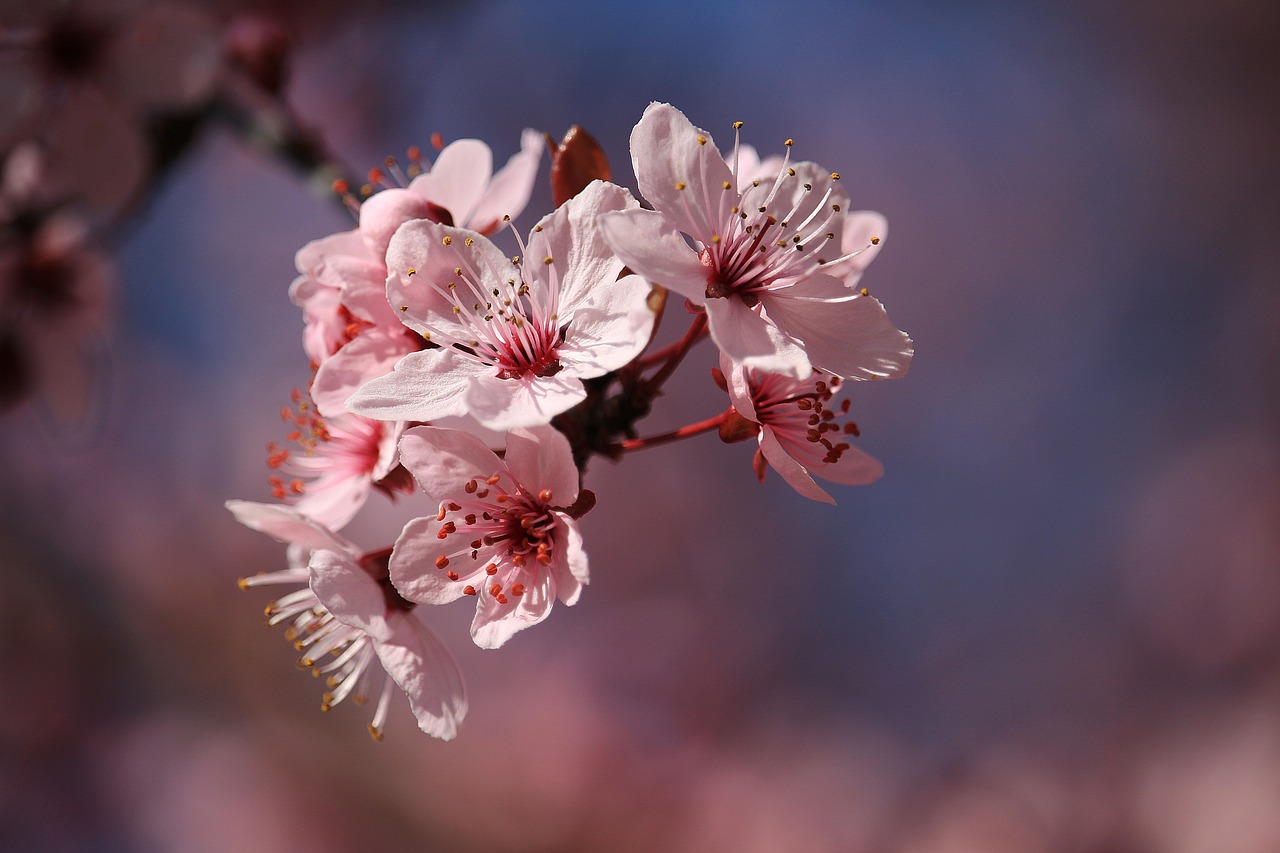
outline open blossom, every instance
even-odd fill
[[[437,516],[416,519],[407,524],[395,545],[389,568],[396,589],[410,601],[442,605],[469,594],[478,599],[471,631],[475,643],[484,648],[497,648],[518,631],[545,620],[557,598],[566,605],[575,604],[588,577],[588,565],[576,519],[593,503],[590,491],[579,494],[578,475],[567,440],[550,426],[510,432],[504,459],[499,459],[481,440],[466,432],[421,426],[406,432],[401,441],[401,459],[428,495],[440,502]]]
[[[376,487],[390,495],[404,489],[393,474],[398,463],[397,443],[404,428],[404,423],[378,421],[347,413],[329,418],[320,417],[296,390],[293,399],[298,408],[283,407],[282,418],[293,427],[287,438],[292,447],[272,442],[268,445],[268,467],[275,472],[269,478],[275,497],[289,500],[299,513],[335,531],[346,525],[364,504],[371,490]],[[405,475],[404,486],[413,486]]]
[[[601,375],[629,363],[646,345],[655,319],[647,304],[649,285],[637,275],[619,276],[624,267],[601,238],[594,221],[600,212],[634,210],[639,206],[625,189],[597,180],[536,225],[520,258],[511,259],[479,233],[422,219],[404,224],[396,233],[388,250],[388,298],[407,326],[439,347],[406,354],[391,373],[368,382],[346,402],[350,410],[375,418],[424,421],[467,413],[489,428],[503,430],[546,423],[587,396],[582,380]]]
[[[468,707],[461,675],[450,653],[419,619],[414,604],[400,597],[388,581],[388,551],[362,553],[351,542],[286,506],[228,500],[226,507],[244,524],[289,544],[289,569],[242,579],[242,588],[271,584],[301,585],[267,607],[268,625],[287,624],[289,637],[302,655],[299,663],[327,681],[321,709],[327,710],[348,697],[361,704],[377,690],[378,700],[369,732],[379,740],[396,685],[404,692],[422,731],[445,740],[453,739]]]
[[[760,445],[753,463],[758,477],[763,481],[766,463],[773,468],[799,493],[814,500],[833,503],[834,499],[814,482],[812,474],[843,485],[866,485],[880,478],[884,470],[879,462],[849,443],[849,438],[858,435],[857,425],[850,421],[840,424],[837,418],[848,413],[850,406],[847,398],[836,408],[832,402],[841,384],[839,378],[820,371],[803,380],[751,369],[721,356],[722,376],[738,418],[727,422],[722,429],[722,437],[745,438],[744,431],[755,433]]]
[[[651,104],[631,134],[631,154],[640,191],[654,208],[601,215],[599,224],[607,242],[630,268],[705,308],[710,335],[724,354],[750,367],[805,378],[815,367],[846,378],[875,379],[899,376],[907,370],[912,353],[911,339],[893,326],[879,301],[849,289],[847,262],[864,246],[844,247],[846,195],[835,182],[838,177],[810,162],[782,162],[771,180],[744,180],[736,152],[726,161],[707,132],[694,127],[685,116],[669,104]]]
[[[387,301],[385,256],[389,240],[397,227],[412,219],[428,219],[491,233],[502,215],[518,216],[528,202],[544,143],[535,131],[525,130],[521,148],[496,175],[492,171],[492,155],[488,146],[478,140],[462,139],[445,146],[427,172],[414,178],[407,188],[392,187],[377,193],[360,205],[360,227],[311,242],[296,254],[297,277],[290,290],[291,299],[303,309],[306,322],[304,346],[317,371],[310,392],[322,415],[333,416],[345,413],[345,400],[366,381],[389,372],[402,357],[427,345],[420,336],[405,327]]]

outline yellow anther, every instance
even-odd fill
[[[711,240],[712,244],[719,244],[721,241],[721,237],[717,234],[713,234]]]
[[[861,288],[860,293],[863,296],[870,296],[869,289],[864,287],[865,288]]]
[[[878,245],[882,239],[878,237],[872,237],[870,241],[871,245]]]
[[[790,147],[794,145],[794,140],[790,138],[789,138],[785,140],[784,145],[788,147]]]
[[[735,121],[733,124],[733,129],[738,130],[742,128],[744,124],[742,121]]]
[[[554,261],[552,256],[547,256],[543,258],[543,263],[549,265],[553,263]]]
[[[729,181],[725,181],[724,183],[723,181],[723,189],[727,190],[731,189],[731,184]]]
[[[675,189],[679,191],[684,190],[687,186],[685,182],[682,181],[675,184]]]
[[[474,239],[469,237],[464,240],[465,245],[469,247],[473,245],[474,241]]]
[[[831,174],[831,180],[840,180],[841,176],[839,172],[834,172],[834,170]]]
[[[704,136],[700,135],[696,138],[699,145],[705,145],[708,139]]]
[[[442,239],[443,245],[450,245],[452,242],[452,237],[446,234]]]
[[[407,276],[412,276],[416,274],[416,268],[409,268],[405,271]]]

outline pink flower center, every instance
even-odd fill
[[[436,565],[452,581],[482,581],[481,588],[501,604],[508,604],[507,592],[516,597],[523,595],[527,587],[538,580],[540,570],[551,566],[555,558],[555,532],[558,522],[551,508],[551,491],[545,489],[534,495],[518,484],[507,490],[501,483],[510,476],[497,472],[489,476],[476,475],[464,484],[465,498],[442,503],[437,518],[442,523],[437,535],[438,539],[460,543],[456,549],[437,558]],[[472,595],[479,594],[475,584],[468,582],[464,592]]]
[[[759,422],[771,427],[780,440],[791,447],[794,455],[802,455],[811,463],[833,464],[837,462],[850,445],[847,441],[832,441],[842,435],[861,435],[857,425],[852,419],[842,424],[837,423],[838,416],[848,414],[851,405],[848,399],[842,400],[838,407],[828,407],[840,386],[840,378],[816,372],[811,386],[772,374],[752,374],[750,381],[751,393]]]
[[[286,438],[292,448],[271,441],[267,446],[267,465],[274,473],[267,478],[275,498],[284,499],[304,495],[312,481],[326,475],[332,480],[370,475],[378,465],[385,423],[354,415],[344,416],[330,422],[323,419],[315,412],[313,405],[302,391],[295,389],[292,393],[293,406],[282,406],[281,419],[292,427]]]

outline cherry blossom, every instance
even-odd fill
[[[854,422],[837,423],[837,418],[848,413],[851,404],[847,398],[837,407],[830,405],[842,384],[839,378],[818,370],[803,380],[748,368],[723,356],[717,381],[724,382],[737,416],[721,425],[721,434],[727,441],[757,435],[759,446],[753,464],[758,477],[763,483],[766,463],[773,468],[800,494],[822,502],[835,503],[834,499],[814,482],[812,474],[842,485],[866,485],[879,479],[884,470],[879,462],[848,442],[848,438],[860,434]]]
[[[321,709],[326,710],[350,697],[361,704],[377,690],[378,699],[369,732],[380,740],[395,687],[404,692],[422,731],[447,741],[453,738],[468,709],[462,677],[450,653],[420,620],[414,604],[401,598],[388,581],[389,550],[363,553],[345,538],[287,506],[228,500],[226,506],[243,524],[289,544],[288,569],[241,579],[241,588],[272,584],[300,585],[266,607],[268,625],[288,624],[287,636],[302,655],[299,664],[327,680]],[[376,688],[378,669],[384,671],[381,686]]]
[[[492,174],[492,155],[487,144],[467,138],[445,146],[427,172],[414,178],[407,188],[394,187],[378,192],[359,206],[360,227],[310,242],[296,254],[297,277],[290,290],[291,297],[305,312],[304,346],[317,371],[310,391],[320,412],[328,417],[344,414],[346,399],[366,381],[388,373],[402,357],[427,346],[421,336],[405,327],[387,302],[385,254],[392,233],[407,220],[422,218],[466,226],[474,223],[490,233],[501,215],[518,216],[528,202],[544,143],[535,131],[525,130],[521,148],[498,173]],[[418,155],[414,163],[427,167]]]
[[[542,424],[586,398],[582,380],[602,375],[631,361],[646,346],[655,317],[646,303],[650,286],[636,274],[619,277],[624,265],[608,248],[593,225],[599,212],[635,210],[639,206],[625,189],[597,180],[536,225],[523,249],[524,259],[510,259],[480,233],[425,220],[406,223],[396,233],[388,250],[388,297],[407,326],[439,347],[411,353],[400,360],[392,373],[365,383],[346,403],[350,410],[375,418],[424,421],[468,413],[485,426],[499,430]]]
[[[836,182],[838,176],[810,162],[790,163],[789,152],[771,181],[744,181],[736,150],[728,165],[707,132],[694,127],[685,116],[669,104],[651,104],[631,135],[632,160],[640,190],[655,210],[636,209],[602,215],[598,221],[605,240],[634,271],[682,295],[705,309],[710,335],[724,353],[747,366],[804,378],[816,367],[846,378],[873,379],[896,377],[906,372],[912,353],[911,340],[893,326],[879,301],[850,290],[844,278],[852,274],[846,263],[865,247],[842,247],[847,196]]]
[[[404,428],[404,423],[377,421],[348,413],[329,418],[320,417],[300,392],[294,391],[295,409],[286,405],[282,410],[282,417],[292,428],[287,440],[293,447],[272,442],[268,445],[268,465],[275,473],[268,477],[275,497],[290,500],[299,513],[333,530],[342,528],[357,514],[373,488],[377,487],[388,494],[412,489],[411,481],[392,476],[398,463],[397,443]]]
[[[409,601],[442,605],[467,595],[477,596],[477,608],[470,632],[477,646],[494,649],[504,644],[514,633],[546,619],[557,598],[567,606],[576,603],[588,578],[588,565],[576,519],[589,509],[595,497],[580,488],[568,441],[551,427],[513,430],[508,436],[505,457],[501,459],[478,438],[463,431],[421,426],[406,432],[400,446],[402,461],[430,497],[440,502],[438,515],[409,521],[395,544],[390,566],[392,583]]]

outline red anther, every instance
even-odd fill
[[[290,482],[289,487],[291,492],[296,495],[300,495],[304,493],[305,489],[304,483],[299,479],[295,479]]]
[[[851,407],[851,400],[846,399],[841,402],[840,410],[842,414],[847,414]]]
[[[525,588],[523,584],[519,583],[514,583],[511,588],[511,593],[518,597],[523,595]]]
[[[473,596],[477,594],[477,593],[474,587],[468,584],[464,589],[464,594]]]
[[[495,600],[500,604],[504,605],[508,603],[508,600],[505,594],[499,593],[495,595]]]
[[[267,464],[269,468],[276,469],[280,467],[287,459],[290,453],[286,450],[279,450],[268,455]]]
[[[470,546],[473,550],[477,550],[485,544],[483,539],[476,539],[471,541]]]
[[[471,514],[467,514],[464,518],[465,523],[468,525],[473,525],[477,523],[477,516],[473,513]],[[473,545],[473,547],[480,547],[477,545]]]
[[[498,569],[497,564],[490,563],[485,569],[486,574],[492,576],[496,574]]]
[[[808,410],[812,408],[814,404],[813,401],[807,398],[803,398],[797,401],[797,407],[802,410]]]
[[[543,489],[538,494],[538,500],[544,504],[548,504],[552,499],[552,492],[548,489]]]
[[[455,502],[449,502],[448,507],[449,510],[455,512],[460,511],[462,507]]]
[[[807,440],[811,442],[818,442],[821,438],[821,434],[815,429],[811,429],[807,431],[806,436]]]
[[[536,558],[538,563],[543,566],[548,566],[553,562],[551,554],[539,551]]]
[[[286,422],[290,422],[294,416],[291,408],[283,405],[280,411],[281,419]]]
[[[286,439],[289,441],[298,442],[302,437],[302,433],[295,430],[287,434]]]
[[[856,436],[860,436],[860,430],[855,422],[850,421],[845,424],[843,430],[844,434],[851,434]]]
[[[456,581],[460,578],[457,572],[451,570],[447,573],[447,577],[452,581]]]
[[[449,558],[445,555],[441,555],[435,560],[435,564],[438,569],[442,569],[446,568],[449,564]]]
[[[503,493],[498,493],[494,498],[495,502],[499,503],[503,503],[507,502],[510,498],[509,494]]]
[[[408,147],[406,154],[409,160],[413,162],[419,162],[422,158],[422,153],[420,148],[414,144]]]
[[[523,555],[518,554],[512,556],[512,563],[515,567],[519,568],[523,568],[526,563],[525,559]]]
[[[432,146],[438,151],[443,149],[444,145],[443,136],[437,132],[431,135],[430,140]]]
[[[836,415],[833,411],[827,410],[822,412],[821,416],[824,421],[830,421],[835,419]]]
[[[495,485],[499,482],[501,478],[501,474],[494,474],[486,478],[485,482],[489,485]]]
[[[378,167],[374,167],[369,170],[368,177],[369,184],[376,185],[382,183],[384,179],[383,172]]]
[[[477,492],[475,496],[479,499],[485,499],[489,494],[489,489],[484,489]]]
[[[815,383],[815,390],[820,394],[826,393],[828,386],[826,382],[820,380]]]
[[[807,421],[810,426],[815,426],[819,424],[821,420],[819,414],[811,414],[807,420]]]
[[[339,195],[346,195],[349,191],[349,184],[344,179],[337,179],[332,182],[331,187],[334,192]]]
[[[502,592],[502,588],[501,584],[495,583],[489,587],[489,593],[494,596],[498,595]]]
[[[345,336],[349,339],[356,337],[362,326],[362,324],[358,322],[354,322],[344,326],[343,331]]]
[[[467,482],[464,486],[464,491],[469,494],[474,494],[478,488],[478,484],[476,480],[472,479]]]
[[[442,521],[446,518],[447,512],[445,505],[441,503],[436,519],[438,521]]]

